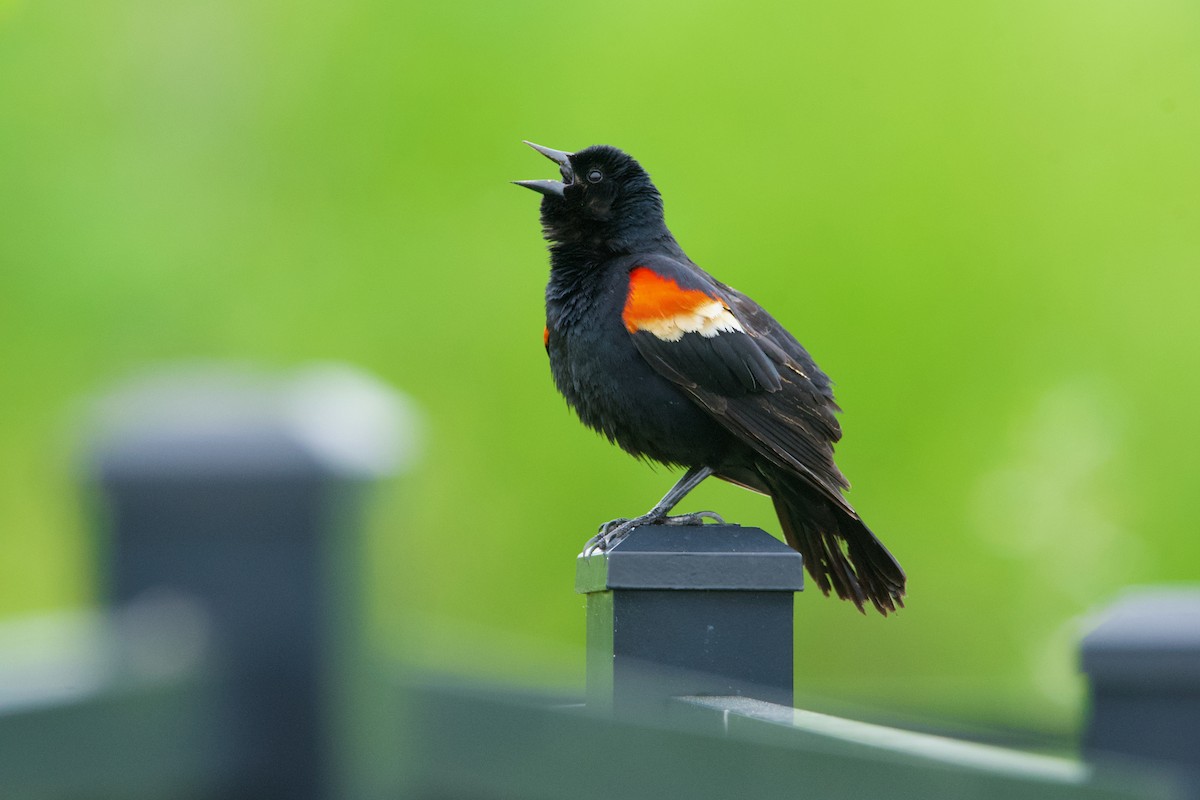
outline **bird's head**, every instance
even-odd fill
[[[647,173],[636,160],[617,148],[606,145],[595,145],[574,153],[564,152],[525,142],[558,165],[562,180],[531,180],[514,182],[543,194],[541,217],[545,237],[552,242],[606,246],[613,249],[634,245],[647,238],[669,237],[664,224],[661,196]]]

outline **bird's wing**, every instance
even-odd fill
[[[660,374],[681,387],[696,402],[739,439],[769,461],[798,475],[816,490],[856,517],[840,490],[849,485],[833,462],[833,445],[841,436],[829,382],[798,342],[764,310],[742,294],[718,282],[693,266],[659,257],[632,268],[621,320],[643,358]]]

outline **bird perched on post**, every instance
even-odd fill
[[[906,577],[901,567],[841,494],[849,485],[833,461],[833,446],[842,436],[830,382],[799,342],[756,302],[706,273],[689,259],[665,224],[661,195],[639,163],[617,148],[599,144],[571,154],[526,142],[559,166],[561,180],[516,181],[541,194],[541,224],[551,253],[544,340],[555,384],[582,421],[633,455],[687,468],[685,474],[657,505],[642,517],[612,520],[586,545],[584,553],[611,548],[636,526],[651,524],[702,524],[705,517],[721,521],[713,512],[667,516],[679,501],[709,475],[772,497],[787,543],[802,554],[809,573],[824,593],[834,592],[863,610],[868,601],[883,615],[903,605]]]

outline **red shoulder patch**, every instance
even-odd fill
[[[548,345],[550,332],[549,332],[548,326],[544,328],[543,339],[544,347],[548,349]]]
[[[674,279],[661,276],[648,267],[637,267],[631,271],[629,289],[622,316],[627,330],[631,333],[660,321],[684,315],[693,315],[700,309],[719,301],[700,290],[682,289]]]
[[[677,342],[686,334],[694,333],[706,338],[712,338],[723,333],[744,332],[744,328],[722,300],[703,291],[683,288],[673,279],[659,275],[647,267],[637,267],[630,272],[630,285],[622,316],[628,333],[647,332],[664,341]]]

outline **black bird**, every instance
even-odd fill
[[[669,517],[668,512],[706,477],[713,476],[772,497],[787,543],[803,555],[809,573],[826,595],[831,589],[863,610],[868,601],[884,615],[903,605],[906,577],[901,567],[841,494],[850,486],[833,461],[833,446],[842,436],[830,382],[800,343],[755,301],[710,276],[689,259],[665,224],[661,195],[639,163],[617,148],[599,144],[571,154],[526,142],[558,165],[562,179],[515,182],[542,194],[541,221],[551,258],[544,339],[555,384],[583,422],[634,455],[687,469],[682,478],[649,513],[606,523],[584,551],[610,548],[637,525],[665,523],[701,524],[712,512]]]

